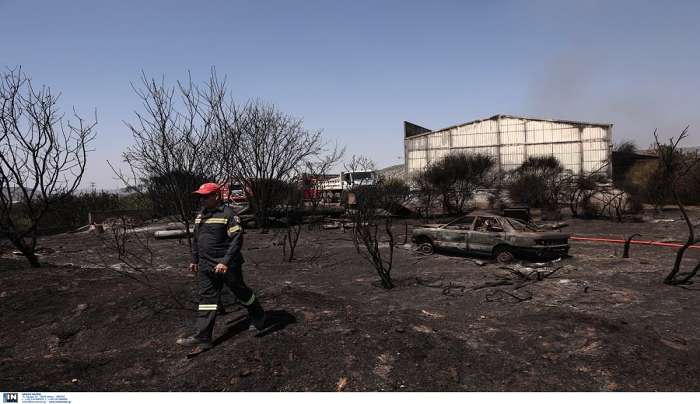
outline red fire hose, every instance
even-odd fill
[[[677,243],[663,242],[648,240],[632,240],[630,244],[646,245],[655,246],[670,247],[679,248],[683,246],[683,244]],[[571,236],[569,240],[584,241],[598,242],[615,243],[624,244],[626,240],[618,239],[597,238],[591,237],[583,237]],[[692,245],[688,248],[696,249],[700,249],[700,245]]]

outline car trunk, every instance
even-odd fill
[[[557,245],[568,244],[568,239],[570,235],[568,233],[552,232],[545,232],[543,233],[535,233],[535,240],[542,240],[544,245]]]

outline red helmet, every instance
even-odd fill
[[[214,183],[205,183],[200,186],[198,190],[194,191],[195,194],[204,195],[208,195],[214,193],[220,193],[221,189],[221,188],[218,184]]]

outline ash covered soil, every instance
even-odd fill
[[[0,259],[0,307],[3,323],[0,339],[0,383],[5,390],[20,391],[481,391],[700,391],[700,284],[674,288],[661,283],[674,259],[674,248],[632,246],[631,259],[621,259],[622,245],[572,242],[571,256],[555,265],[563,267],[552,276],[514,291],[512,286],[474,288],[496,280],[504,270],[491,261],[482,267],[466,256],[439,254],[423,256],[405,247],[396,249],[393,274],[397,286],[391,290],[381,289],[371,266],[356,254],[349,231],[303,229],[295,261],[285,264],[275,231],[265,235],[254,229],[246,232],[244,250],[246,279],[270,313],[270,327],[262,333],[248,331],[244,309],[230,302],[216,323],[214,348],[188,360],[189,349],[175,345],[176,338],[191,332],[197,303],[196,279],[185,269],[190,259],[186,242],[149,240],[156,259],[146,275],[125,273],[107,239],[88,233],[58,235],[42,239],[44,268],[29,268],[23,259],[6,252]],[[578,235],[620,238],[624,234],[643,233],[642,239],[685,240],[683,222],[640,223],[570,220],[564,231]],[[700,259],[699,249],[687,253],[686,268]],[[403,241],[404,223],[396,223],[397,238]]]

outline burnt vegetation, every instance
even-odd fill
[[[394,218],[394,212],[410,197],[410,189],[407,184],[400,180],[380,178],[375,185],[360,185],[353,187],[351,191],[355,199],[355,203],[349,206],[349,210],[353,231],[353,242],[357,252],[374,267],[383,288],[390,289],[395,286],[391,274],[393,268],[395,247],[397,237],[393,228]]]
[[[509,178],[506,187],[511,198],[515,200],[528,203],[530,206],[543,209],[552,212],[558,212],[559,208],[559,203],[564,187],[564,167],[555,156],[546,156],[544,157],[530,157],[519,167],[509,174]]]
[[[462,214],[470,208],[469,203],[478,189],[488,189],[497,185],[500,177],[495,169],[496,163],[494,158],[490,155],[475,153],[455,153],[446,156],[429,165],[426,169],[415,175],[414,180],[417,192],[422,203],[424,211],[423,215],[427,217],[432,216],[433,208],[437,202],[441,204],[442,212],[452,215]]]
[[[700,165],[700,157],[697,152],[690,154],[683,153],[679,148],[679,144],[688,136],[688,127],[686,127],[677,138],[671,137],[666,144],[659,140],[658,133],[654,131],[655,148],[658,156],[661,170],[660,175],[664,183],[668,185],[671,195],[683,218],[688,230],[688,236],[686,241],[678,250],[671,270],[663,281],[668,284],[675,285],[687,284],[700,272],[700,262],[697,263],[693,269],[687,272],[680,272],[683,258],[688,248],[698,242],[695,232],[695,227],[690,218],[680,194],[681,181],[689,175],[693,169]]]
[[[52,91],[50,87],[34,85],[31,78],[20,68],[3,70],[0,76],[0,236],[5,237],[24,255],[33,267],[41,266],[35,253],[40,226],[51,206],[70,196],[80,185],[86,167],[88,148],[95,135],[96,120],[86,121],[73,111],[72,120],[65,117],[58,106],[60,95]]]

